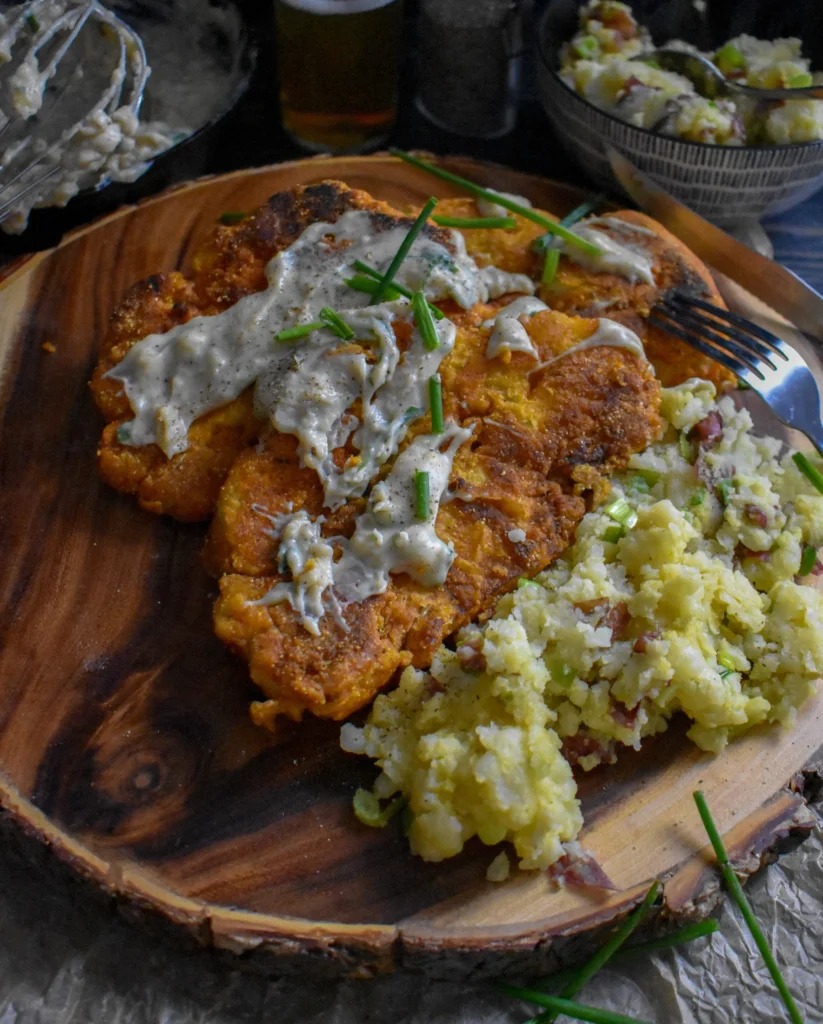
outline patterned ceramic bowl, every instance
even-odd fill
[[[572,0],[554,0],[540,19],[538,34],[538,74],[543,105],[562,144],[599,186],[620,190],[604,152],[605,145],[612,145],[675,197],[713,222],[727,226],[757,220],[797,205],[823,185],[823,145],[821,141],[769,146],[721,146],[688,141],[660,135],[626,123],[595,107],[562,81],[558,73],[560,48],[576,31],[578,5]],[[645,16],[640,3],[632,6],[641,22],[648,25],[656,41],[677,36],[709,49],[741,31],[759,32],[762,39],[791,34],[790,26],[781,25],[766,35],[762,24],[743,25],[733,23],[713,40],[707,38],[706,26],[678,23],[677,18],[667,17],[661,26]],[[822,66],[812,53],[815,68]]]

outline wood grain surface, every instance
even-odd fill
[[[655,928],[699,916],[712,907],[718,889],[690,792],[701,786],[736,857],[748,871],[769,856],[780,838],[810,830],[801,769],[815,760],[823,724],[823,696],[805,706],[795,731],[755,730],[717,759],[696,750],[677,727],[579,780],[586,824],[582,838],[620,888],[600,898],[580,891],[555,891],[543,874],[517,874],[502,886],[485,882],[485,869],[496,852],[474,841],[461,857],[428,865],[410,855],[399,828],[366,829],[351,814],[351,794],[375,775],[370,761],[341,753],[337,725],[329,722],[284,723],[275,737],[250,725],[247,702],[255,695],[243,667],[211,634],[211,605],[216,589],[199,562],[204,529],[151,516],[98,481],[94,458],[101,425],[87,386],[110,312],[132,282],[155,271],[182,268],[223,210],[249,210],[279,189],[335,176],[400,206],[458,191],[388,157],[308,160],[195,182],[115,214],[74,234],[57,249],[8,267],[0,291],[0,563],[3,567],[0,626],[0,799],[6,819],[36,835],[92,885],[138,913],[171,922],[198,941],[237,952],[268,967],[367,975],[402,963],[458,975],[492,964],[511,973],[551,969],[596,943],[601,929],[633,908],[654,876],[668,879]],[[499,168],[456,159],[445,162],[455,171],[528,198],[561,216],[580,201],[577,189]],[[769,316],[738,289],[731,298],[738,309]]]

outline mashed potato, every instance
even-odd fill
[[[823,674],[823,595],[815,585],[823,576],[815,551],[823,544],[823,499],[774,439],[753,437],[750,417],[727,397],[716,403],[713,385],[694,380],[663,392],[662,412],[668,428],[660,442],[632,458],[628,472],[615,479],[608,502],[582,519],[574,545],[552,567],[501,600],[491,621],[461,630],[454,650],[442,646],[429,673],[407,668],[396,691],[377,697],[366,726],[343,725],[343,749],[373,757],[382,770],[373,791],[382,800],[399,793],[408,798],[410,846],[423,858],[436,861],[457,854],[472,835],[491,845],[509,839],[523,868],[545,868],[557,861],[583,825],[571,766],[587,769],[614,759],[621,746],[639,747],[644,737],[664,730],[675,711],[691,718],[690,738],[702,749],[715,752],[752,725],[768,722],[790,725]]]
[[[594,105],[631,124],[664,134],[694,141],[726,145],[779,144],[823,139],[823,101],[804,99],[768,102],[700,97],[691,81],[636,58],[656,48],[646,29],[638,25],[629,6],[609,0],[592,0],[580,10],[580,30],[561,52],[561,75],[564,81]],[[766,41],[742,34],[707,55],[728,79],[763,88],[793,88],[823,81],[821,74],[811,74],[809,63],[801,54],[801,41],[794,38]],[[659,45],[697,53],[701,51],[676,39]]]

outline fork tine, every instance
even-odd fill
[[[778,354],[755,339],[719,322],[697,309],[668,303],[664,300],[661,304],[675,319],[688,322],[695,330],[699,329],[715,344],[731,349],[741,358],[754,365],[761,360],[772,370],[778,370],[774,360]]]
[[[772,363],[738,344],[735,340],[717,332],[710,320],[697,313],[675,306],[671,306],[664,301],[655,308],[669,317],[683,328],[695,332],[704,342],[714,346],[732,356],[743,365],[751,369],[765,380],[765,368],[775,371],[776,367]]]
[[[60,170],[60,166],[57,165],[26,186],[22,189],[17,191],[13,198],[0,205],[0,218],[17,202],[31,191],[36,188],[55,174]]]
[[[732,311],[724,309],[706,301],[689,295],[683,292],[677,291],[671,296],[686,305],[696,306],[708,313],[733,325],[758,338],[776,350],[782,355],[787,356],[786,349],[786,344],[782,339],[749,320]]]
[[[677,321],[671,321],[668,317],[672,316],[659,306],[655,306],[649,315],[648,321],[655,324],[671,334],[680,338],[705,355],[723,365],[737,376],[744,380],[757,390],[757,385],[763,378],[751,368],[724,349],[719,349],[709,344],[699,335],[689,330]]]

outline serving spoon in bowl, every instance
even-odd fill
[[[662,70],[679,74],[688,79],[694,84],[699,94],[707,98],[745,96],[754,100],[823,99],[823,84],[785,88],[763,88],[744,85],[726,77],[720,69],[707,57],[684,50],[666,48],[648,51],[633,59],[645,62],[655,62]]]

